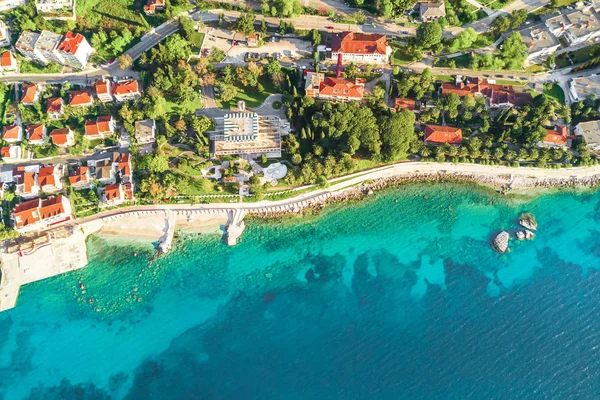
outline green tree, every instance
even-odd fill
[[[426,22],[419,25],[417,29],[416,40],[418,44],[424,48],[430,48],[435,45],[441,42],[442,36],[442,29],[438,22]]]
[[[491,27],[494,32],[498,34],[499,33],[503,33],[509,30],[511,22],[509,18],[503,15],[500,15],[492,22]]]
[[[527,53],[527,46],[523,42],[521,36],[518,32],[514,32],[504,41],[501,53],[502,57],[505,63],[505,69],[521,69]]]
[[[389,117],[385,117],[380,123],[381,130],[382,152],[385,157],[389,160],[395,160],[405,158],[412,143],[417,140],[414,128],[415,122],[415,114],[408,110],[402,109]]]
[[[241,13],[236,22],[235,28],[238,32],[242,32],[248,35],[254,32],[254,25],[255,17],[253,13]]]
[[[315,46],[319,45],[320,44],[322,39],[321,35],[317,29],[312,29],[310,33],[312,45]]]

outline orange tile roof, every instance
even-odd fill
[[[0,156],[4,158],[10,158],[10,146],[3,146],[0,150]]]
[[[568,128],[565,126],[560,126],[556,125],[553,129],[546,129],[547,134],[544,140],[545,143],[549,143],[561,145],[567,145],[568,133]]]
[[[60,98],[52,98],[48,99],[47,108],[47,113],[58,113],[62,112],[63,107],[63,103],[62,98],[58,97]]]
[[[40,207],[40,214],[42,219],[46,219],[55,216],[59,215],[65,212],[62,202],[62,197],[60,194],[59,196],[51,197],[45,200],[42,200]]]
[[[25,104],[29,104],[34,103],[37,93],[38,87],[36,83],[32,83],[30,84],[23,84],[22,87],[22,92],[23,94],[21,99],[21,103]]]
[[[88,182],[88,178],[87,174],[88,170],[88,167],[84,166],[79,166],[74,172],[73,174],[69,176],[69,181],[71,185],[74,185],[83,182]]]
[[[147,3],[148,4],[144,6],[144,11],[153,11],[158,7],[164,7],[165,3],[164,0],[148,0]]]
[[[110,124],[112,120],[112,116],[101,116],[94,120],[87,120],[85,124],[85,135],[92,136],[104,134],[111,133]]]
[[[128,153],[123,153],[119,156],[118,161],[118,167],[121,175],[130,175],[131,173],[130,154]]]
[[[107,201],[110,201],[116,199],[120,199],[120,185],[118,184],[111,184],[105,186],[105,196]]]
[[[56,183],[54,175],[55,167],[53,166],[49,166],[47,167],[43,167],[39,169],[38,176],[38,182],[41,188],[42,187],[47,185],[51,185],[54,186]]]
[[[19,135],[20,127],[19,125],[11,125],[9,126],[5,126],[3,127],[3,131],[2,138],[6,140],[7,139],[19,139]]]
[[[508,85],[493,84],[484,79],[474,78],[467,80],[467,83],[462,82],[458,83],[442,83],[441,92],[443,96],[454,93],[461,97],[471,94],[471,95],[480,94],[490,99],[491,103],[496,105],[500,104],[509,103],[518,106],[523,106],[531,102],[532,98],[531,94],[524,92],[516,92],[512,86]]]
[[[325,79],[320,83],[319,92],[320,95],[331,96],[347,97],[358,98],[362,98],[363,96],[364,87],[361,85],[357,85],[351,81],[341,78],[337,78],[325,77]]]
[[[456,127],[433,125],[425,125],[425,138],[426,142],[433,144],[444,144],[442,143],[458,144],[462,143],[462,129]]]
[[[5,51],[0,57],[0,66],[5,67],[10,67],[14,65],[14,57],[10,51]]]
[[[131,183],[125,183],[127,184],[123,184],[124,194],[124,198],[128,200],[134,199],[133,198],[133,187]]]
[[[333,53],[364,54],[380,54],[385,55],[386,53],[387,40],[385,35],[375,34],[369,34],[349,32],[342,32],[333,35],[331,48]]]
[[[110,82],[107,80],[101,79],[96,81],[94,85],[95,89],[97,95],[110,94],[109,92]]]
[[[68,137],[70,130],[69,128],[62,128],[60,129],[54,129],[50,134],[52,141],[55,145],[63,145],[67,143],[68,141]]]
[[[22,175],[17,175],[16,178],[16,182],[18,185],[22,185],[24,186],[23,191],[23,193],[31,193],[32,189],[35,185],[35,175],[37,175],[33,172],[22,172]]]
[[[44,137],[44,130],[45,126],[40,124],[36,125],[30,125],[26,127],[27,137],[28,141],[42,141]]]
[[[81,90],[77,91],[71,91],[69,94],[69,105],[74,106],[81,105],[85,105],[89,104],[93,102],[91,95],[91,93],[87,90]]]
[[[411,111],[413,111],[417,108],[416,104],[416,100],[407,98],[396,98],[395,101],[395,108],[398,109],[407,109]]]
[[[19,228],[39,222],[41,218],[40,217],[39,208],[41,201],[40,199],[36,199],[16,205],[13,212],[15,219],[15,225]]]
[[[139,93],[138,84],[137,80],[128,80],[121,82],[115,83],[113,90],[113,94],[116,96],[121,96]]]
[[[66,33],[66,34],[62,41],[57,48],[57,50],[65,52],[72,54],[76,54],[79,47],[82,42],[83,42],[84,38],[81,34],[74,34],[70,31]]]

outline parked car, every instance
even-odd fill
[[[335,28],[332,26],[326,26],[325,28],[329,30],[333,30]]]

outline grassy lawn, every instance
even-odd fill
[[[405,52],[405,48],[398,48],[393,52],[392,57],[392,65],[405,65],[410,63],[414,61],[413,60],[411,56]]]
[[[32,62],[17,54],[17,60],[19,61],[20,69],[20,73],[44,74],[45,73],[49,74],[56,73],[60,73],[62,69],[60,65],[52,62],[45,66]]]
[[[182,165],[181,162],[177,167],[179,170],[189,175],[194,176],[201,176],[202,172],[200,168],[196,168],[193,164],[196,162],[192,160],[190,160],[191,164],[186,165]]]
[[[527,85],[528,82],[526,81],[519,81],[511,80],[497,79],[496,82],[498,84],[504,85],[519,86],[523,86]]]
[[[237,102],[242,100],[245,101],[247,107],[251,108],[255,108],[261,105],[269,95],[274,94],[279,92],[279,90],[275,88],[270,80],[267,76],[262,76],[258,81],[264,86],[264,91],[260,92],[252,88],[248,88],[238,87],[238,93],[235,98],[228,102],[221,102],[217,101],[218,108],[229,109],[237,107]]]
[[[189,112],[189,110],[194,110],[202,108],[203,104],[203,99],[201,95],[194,101],[188,101],[181,104],[177,102],[167,100],[165,107],[167,114],[184,114]]]
[[[600,44],[593,44],[595,45],[588,46],[572,52],[564,53],[556,57],[556,63],[558,68],[566,67],[572,64],[568,61],[567,54],[571,59],[574,64],[586,62],[594,58],[594,54],[599,55],[600,51]]]
[[[179,193],[182,195],[187,195],[191,196],[198,195],[205,195],[228,194],[238,194],[238,191],[234,188],[232,184],[217,184],[214,180],[203,178],[199,179],[191,179],[189,189],[186,193]]]
[[[449,75],[436,75],[432,76],[438,81],[447,82],[454,82],[455,80],[455,78],[453,76]]]
[[[98,204],[98,197],[95,189],[85,189],[81,190],[73,191],[70,197],[72,204],[73,204],[74,214],[79,218],[95,214],[99,211]]]
[[[544,94],[555,99],[561,104],[565,104],[565,94],[561,87],[557,84],[553,84],[549,91],[548,90],[544,89]]]
[[[480,2],[480,3],[493,10],[498,10],[513,2],[515,0],[488,0]]]
[[[532,73],[544,72],[544,67],[540,66],[542,65],[535,64],[533,65],[531,65],[526,68],[525,67],[525,72]]]
[[[463,55],[451,58],[443,59],[438,60],[438,64],[441,66],[449,66],[450,61],[454,61],[455,64],[455,68],[469,68],[471,63],[471,58],[469,54],[463,54]]]
[[[201,32],[194,32],[191,38],[191,45],[192,51],[193,53],[197,53],[200,51],[202,43],[204,39],[205,34]]]
[[[92,29],[101,26],[105,28],[121,28],[126,26],[133,31],[138,27],[143,28],[145,31],[149,30],[150,25],[146,20],[143,10],[144,2],[133,0],[113,0],[109,1],[95,0],[77,0],[76,3],[77,18],[80,23],[87,25]]]

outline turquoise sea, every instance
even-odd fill
[[[561,192],[534,197],[501,196],[480,187],[461,184],[410,184],[372,196],[360,203],[329,207],[320,216],[281,222],[250,221],[241,243],[230,249],[215,236],[188,237],[169,255],[155,259],[152,244],[94,237],[88,238],[90,265],[82,270],[23,287],[16,308],[0,314],[0,399],[397,399],[596,399],[600,397],[600,192]],[[490,235],[502,229],[515,229],[518,214],[526,211],[535,214],[540,228],[533,242],[511,242],[512,252],[500,256],[489,248]]]

